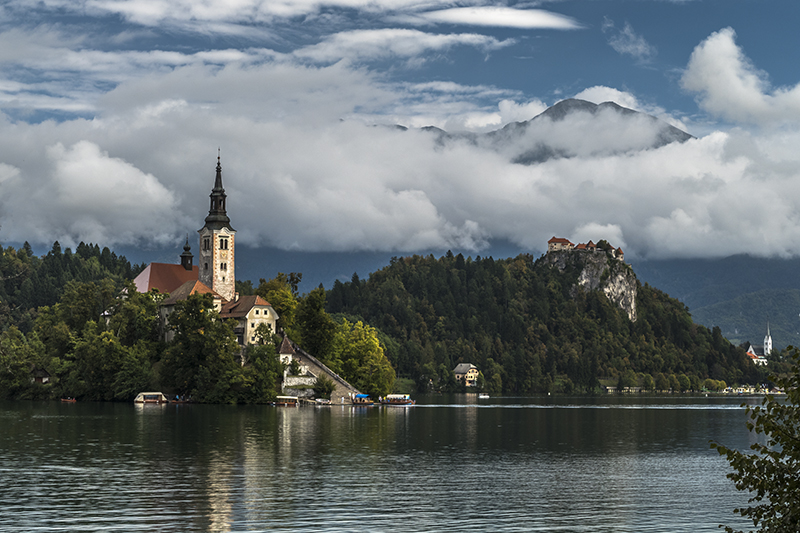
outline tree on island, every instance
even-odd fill
[[[749,454],[712,442],[711,447],[717,449],[720,454],[724,455],[735,471],[726,476],[734,481],[737,490],[751,492],[750,502],[756,505],[733,510],[735,513],[752,520],[760,533],[800,532],[800,430],[800,352],[794,350],[791,357],[793,362],[789,374],[784,377],[773,376],[776,386],[785,390],[786,398],[777,398],[770,393],[765,396],[760,406],[746,407],[749,418],[747,424],[748,430],[764,437],[764,443],[757,442],[749,447],[756,453]],[[743,533],[727,525],[724,529],[729,533]]]
[[[175,332],[174,339],[165,352],[163,360],[162,375],[164,383],[174,388],[183,395],[191,395],[195,400],[212,403],[235,403],[235,395],[232,389],[240,372],[240,367],[234,359],[239,352],[239,347],[231,323],[219,319],[219,313],[214,311],[212,297],[208,294],[193,294],[185,300],[177,302],[174,310],[169,316],[169,325]]]

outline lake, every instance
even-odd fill
[[[710,439],[745,450],[751,443],[741,398],[712,396],[636,397],[539,397],[478,399],[475,395],[417,395],[417,407],[291,407],[186,405],[144,406],[110,403],[0,402],[0,531],[50,532],[57,531],[219,531],[339,531],[670,532],[718,531],[718,523],[747,527],[732,511],[748,501],[725,476],[729,464],[707,445]]]

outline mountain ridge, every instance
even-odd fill
[[[444,145],[451,142],[463,141],[509,155],[510,160],[515,164],[528,165],[543,163],[550,160],[588,155],[612,155],[634,151],[659,148],[674,142],[684,142],[695,138],[690,134],[651,115],[622,106],[612,101],[596,104],[582,99],[564,99],[527,121],[511,122],[499,129],[484,133],[451,133],[434,126],[427,126],[419,129],[435,136],[437,144]],[[577,128],[592,131],[596,147],[589,143],[588,150],[582,150],[578,145],[586,145],[586,138],[579,143],[568,141],[570,126],[566,121],[575,119]]]

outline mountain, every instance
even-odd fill
[[[682,259],[642,261],[633,263],[640,278],[654,286],[658,287],[687,305],[696,321],[708,327],[719,327],[725,337],[737,344],[747,341],[757,344],[762,344],[769,321],[775,349],[781,349],[789,345],[800,345],[800,302],[797,295],[800,291],[800,259],[763,258],[745,255],[736,255],[718,259]]]
[[[607,156],[657,148],[673,142],[684,142],[693,138],[691,135],[655,117],[609,102],[597,104],[577,99],[569,99],[559,102],[530,120],[510,123],[498,130],[483,134],[468,133],[452,134],[435,127],[422,128],[436,137],[436,141],[442,145],[452,142],[466,142],[504,154],[514,163],[530,165],[562,158]]]

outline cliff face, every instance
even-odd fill
[[[625,312],[631,321],[635,322],[637,317],[636,310],[636,300],[638,285],[636,277],[630,266],[612,257],[602,251],[591,252],[574,250],[566,251],[548,252],[545,256],[545,261],[563,272],[569,267],[579,272],[576,286],[573,291],[581,289],[586,291],[601,290],[607,298]]]

